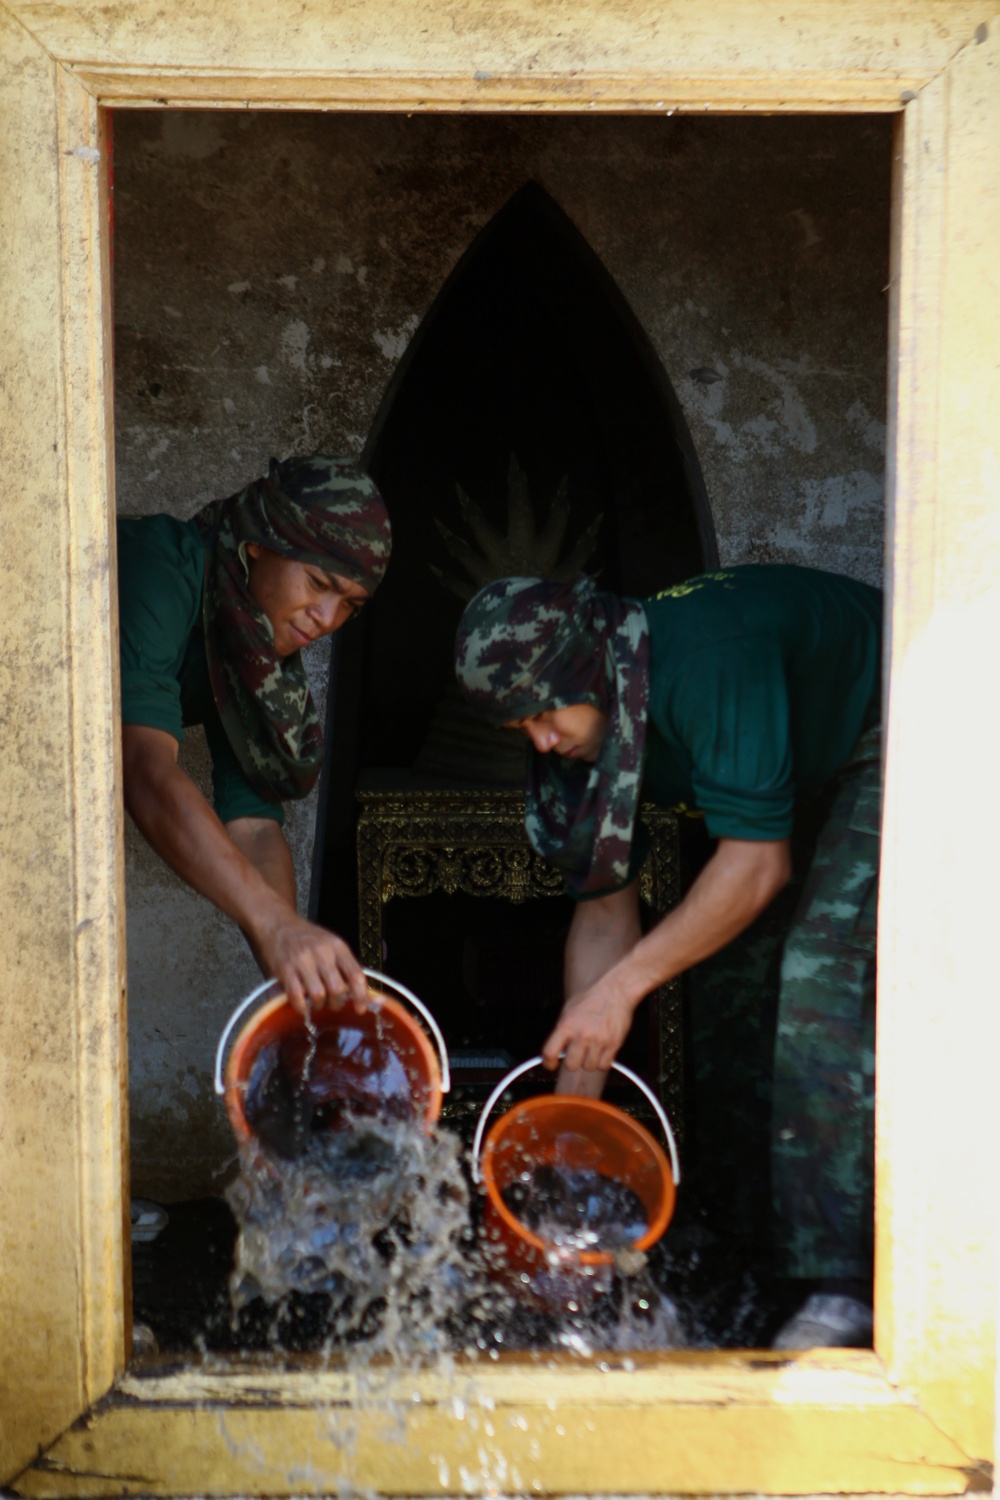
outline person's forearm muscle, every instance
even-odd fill
[[[723,840],[681,903],[600,978],[582,991],[569,996],[559,1021],[542,1052],[548,1066],[553,1067],[564,1050],[567,1068],[607,1069],[627,1034],[633,1012],[643,997],[654,989],[719,950],[749,926],[788,881],[791,871],[788,841],[760,842]]]
[[[226,832],[240,851],[260,873],[275,892],[295,909],[297,899],[295,872],[291,851],[280,826],[276,821],[263,818],[241,818],[225,823]]]
[[[123,727],[123,765],[126,808],[151,846],[187,883],[240,925],[264,974],[277,978],[296,1008],[327,1002],[338,1003],[349,992],[360,1009],[367,1005],[367,985],[359,963],[342,939],[299,916],[295,906],[294,868],[279,825],[268,819],[235,820],[228,832],[191,779],[177,764],[177,743],[166,733],[141,726]]]
[[[178,765],[146,762],[125,775],[125,806],[149,844],[181,878],[250,932],[268,911],[278,917],[279,905],[288,905],[234,843],[194,782]]]
[[[596,983],[634,948],[642,936],[639,914],[638,881],[621,891],[578,904],[568,934],[564,959],[564,994],[569,997],[580,994]],[[602,1094],[608,1070],[569,1069],[564,1066],[560,1069],[556,1091],[596,1098]]]

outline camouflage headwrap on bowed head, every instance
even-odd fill
[[[649,687],[649,632],[642,604],[597,589],[590,579],[580,575],[572,584],[529,578],[506,578],[482,588],[465,609],[456,640],[456,674],[466,698],[496,725],[502,725],[570,704],[589,703],[609,716],[597,761],[593,765],[554,754],[529,751],[525,827],[534,848],[563,871],[570,887],[580,895],[620,888],[627,880],[641,785]]]
[[[348,460],[317,455],[270,462],[269,473],[237,494],[205,505],[194,517],[207,546],[203,608],[207,657],[213,696],[230,743],[250,783],[262,795],[273,802],[306,796],[317,780],[323,757],[323,733],[298,651],[282,658],[275,652],[273,627],[250,593],[247,543],[257,543],[279,554],[352,580],[372,594],[386,571],[392,538],[385,505],[373,482]]]

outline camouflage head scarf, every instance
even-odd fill
[[[529,578],[506,578],[482,588],[465,609],[456,641],[456,675],[466,698],[497,726],[570,704],[589,703],[608,715],[608,725],[594,765],[550,753],[529,752],[525,827],[534,849],[563,870],[570,888],[582,895],[619,888],[627,882],[640,792],[649,690],[649,626],[641,604],[598,590],[590,579],[580,575],[572,584]]]
[[[206,504],[195,516],[207,548],[203,609],[207,657],[213,694],[226,734],[247,778],[258,793],[273,801],[306,796],[317,780],[323,756],[323,733],[298,651],[282,658],[275,652],[273,627],[250,593],[247,543],[257,543],[283,556],[314,565],[359,584],[372,594],[384,574],[390,551],[390,527],[385,505],[373,482],[347,460],[318,455],[270,462],[269,474],[233,496]]]

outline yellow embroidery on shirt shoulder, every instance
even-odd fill
[[[705,815],[702,809],[692,808],[685,802],[681,801],[670,807],[668,811],[672,812],[677,815],[693,819],[703,819]]]
[[[715,572],[702,575],[694,579],[673,586],[654,595],[657,600],[668,598],[682,598],[702,588],[709,581],[725,581],[735,576],[730,572]]]

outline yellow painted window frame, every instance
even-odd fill
[[[1000,829],[995,770],[1000,488],[1000,15],[991,0],[579,0],[370,0],[358,7],[318,0],[227,0],[164,7],[156,0],[10,0],[0,7],[0,176],[6,193],[0,271],[0,430],[5,459],[0,507],[0,913],[0,1329],[0,1475],[26,1496],[332,1493],[341,1484],[383,1493],[951,1493],[990,1487],[996,1358],[995,865]],[[141,1375],[127,1372],[128,1262],[122,1208],[127,1176],[123,881],[113,537],[114,486],[105,106],[567,112],[897,112],[891,290],[887,663],[890,685],[880,944],[876,1351],[794,1356],[683,1353],[550,1366],[522,1357],[403,1380],[389,1372],[362,1392],[343,1370],[243,1361]],[[388,1422],[392,1394],[405,1396],[404,1417]]]

